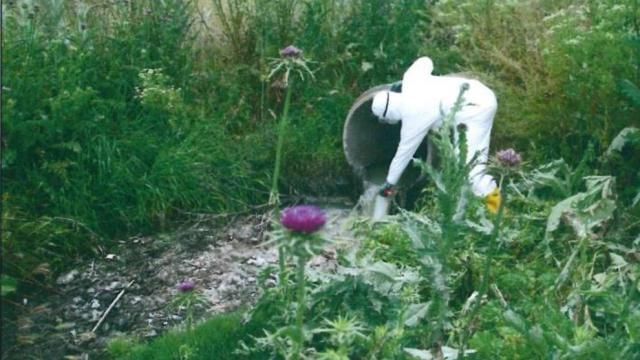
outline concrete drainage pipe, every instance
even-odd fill
[[[389,165],[395,154],[400,138],[400,124],[393,125],[381,124],[371,110],[372,98],[377,92],[382,90],[401,91],[401,82],[373,87],[366,91],[356,99],[350,109],[345,122],[343,132],[343,147],[347,161],[357,175],[362,179],[364,192],[360,200],[360,206],[365,216],[371,216],[375,219],[379,219],[387,213],[389,204],[386,198],[375,199],[377,192],[384,183]],[[420,173],[419,169],[409,164],[398,184],[401,191],[401,195],[418,182]],[[416,153],[415,157],[426,159],[427,152],[426,139]]]

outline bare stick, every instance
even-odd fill
[[[95,333],[95,332],[99,327],[115,305],[120,299],[128,287],[129,288],[135,281],[136,280],[132,280],[123,288],[105,311],[97,323],[91,331]]]
[[[508,307],[508,304],[499,288],[498,288],[496,284],[492,284],[490,287],[491,289],[495,294],[498,298],[502,306],[506,308]]]

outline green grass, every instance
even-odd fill
[[[121,339],[111,342],[108,347],[108,353],[112,359],[127,360],[156,360],[191,359],[195,360],[202,359],[251,359],[234,353],[239,347],[239,341],[248,341],[251,335],[257,335],[261,329],[260,324],[250,323],[245,326],[242,322],[242,313],[236,312],[216,316],[200,324],[190,331],[175,330],[164,335],[147,344],[136,343],[129,339]]]

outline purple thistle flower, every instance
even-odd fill
[[[284,58],[298,58],[302,56],[303,51],[293,45],[290,45],[280,51],[280,55]]]
[[[177,288],[181,293],[187,293],[193,291],[195,287],[195,283],[194,282],[189,280],[185,280],[178,285]]]
[[[519,165],[522,161],[521,155],[511,148],[499,151],[498,151],[496,155],[498,162],[502,165],[506,167],[515,167]]]
[[[315,206],[307,205],[302,205],[298,206],[290,207],[284,210],[282,215],[281,222],[284,227],[293,232],[309,234],[318,231],[326,222],[326,216],[323,210]]]

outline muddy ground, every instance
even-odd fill
[[[261,294],[256,278],[267,266],[277,266],[277,249],[272,245],[266,245],[271,221],[267,214],[238,216],[224,220],[203,218],[196,223],[173,234],[151,237],[133,237],[122,242],[111,252],[89,260],[55,279],[55,293],[46,296],[45,301],[25,298],[21,299],[23,310],[16,322],[16,344],[9,349],[3,349],[3,359],[96,359],[105,358],[104,350],[109,341],[117,337],[126,336],[143,340],[150,340],[173,328],[184,325],[185,311],[175,305],[176,287],[182,280],[192,280],[207,302],[195,308],[196,320],[202,320],[215,314],[227,312],[252,304]],[[329,220],[323,231],[339,244],[347,244],[353,241],[349,231],[352,209],[346,206],[327,209]],[[335,248],[313,259],[309,266],[331,268],[335,265]],[[268,279],[267,284],[275,284],[275,279]]]

